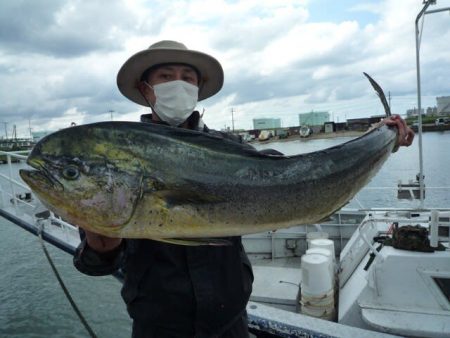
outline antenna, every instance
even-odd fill
[[[234,134],[234,108],[231,108],[232,120],[232,131]]]
[[[30,138],[33,139],[32,130],[31,126],[31,122],[30,118],[28,118],[29,122],[29,126]]]
[[[8,122],[0,122],[1,123],[3,123],[5,128],[5,138],[8,139],[7,126]]]

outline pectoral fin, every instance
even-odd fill
[[[169,208],[186,204],[197,204],[214,203],[218,203],[222,201],[219,198],[215,196],[197,194],[192,192],[188,192],[180,190],[161,190],[153,193],[154,197],[155,197],[165,202],[168,209]]]

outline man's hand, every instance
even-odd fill
[[[389,117],[388,117],[382,121],[387,125],[392,126],[396,126],[398,129],[398,135],[397,146],[410,146],[412,143],[415,135],[413,130],[407,126],[406,122],[398,115],[393,115]]]
[[[121,238],[112,238],[88,231],[89,230],[84,230],[86,237],[87,245],[95,251],[102,253],[114,250],[116,248],[119,246],[122,240]]]

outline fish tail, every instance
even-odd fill
[[[384,107],[386,114],[387,117],[391,116],[392,114],[384,93],[382,89],[376,81],[366,73],[364,72],[362,73],[366,76],[377,93]]]

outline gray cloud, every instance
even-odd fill
[[[367,72],[377,80],[386,92],[390,91],[401,113],[413,103],[416,87],[415,78],[414,19],[420,4],[414,8],[406,1],[381,1],[374,3],[371,9],[379,14],[379,21],[364,24],[363,20],[328,23],[310,23],[308,9],[302,5],[290,5],[263,1],[223,3],[224,8],[216,8],[196,0],[173,3],[155,1],[144,3],[144,7],[121,1],[32,1],[4,0],[0,5],[0,120],[21,124],[30,117],[35,123],[33,128],[44,129],[69,111],[76,115],[84,113],[84,122],[108,118],[108,110],[114,110],[114,116],[137,116],[140,107],[124,98],[116,88],[115,77],[118,69],[129,55],[160,39],[176,39],[216,56],[225,67],[225,85],[220,93],[200,104],[207,109],[213,127],[221,127],[227,118],[221,115],[231,107],[245,107],[246,113],[240,116],[242,123],[257,115],[275,112],[284,118],[311,109],[329,109],[339,113],[371,114],[379,105],[377,98],[362,72]],[[437,16],[425,22],[421,54],[422,86],[423,94],[432,96],[450,95],[450,65],[447,43],[450,33],[447,16]],[[371,102],[367,105],[361,102],[365,98]]]
[[[125,7],[119,1],[112,1],[107,3],[103,1],[87,1],[83,2],[51,0],[39,1],[20,1],[10,0],[1,2],[0,19],[0,40],[3,52],[18,54],[35,53],[67,58],[81,56],[87,53],[103,50],[119,50],[124,42],[121,38],[124,29],[132,29],[133,22]],[[116,22],[120,22],[120,26],[116,26]]]

